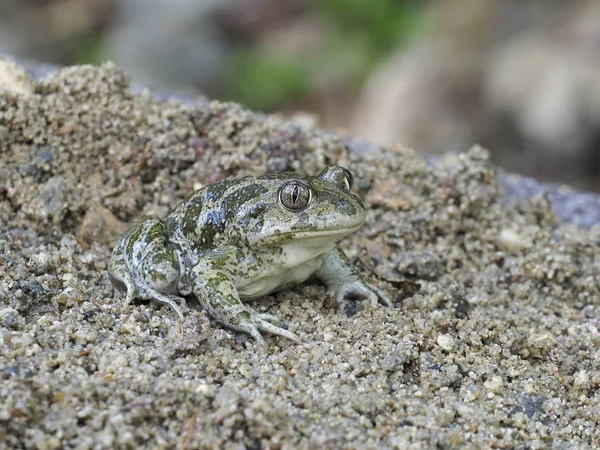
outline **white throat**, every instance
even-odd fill
[[[282,251],[278,261],[282,267],[286,269],[296,267],[330,252],[341,239],[354,231],[354,229],[349,230],[337,230],[316,235],[307,233],[305,236],[297,236],[280,246]]]
[[[236,287],[241,298],[254,298],[262,296],[274,291],[301,283],[307,279],[320,268],[328,254],[332,251],[338,241],[356,229],[348,230],[338,230],[320,233],[307,233],[303,235],[296,235],[286,243],[280,244],[281,254],[273,255],[274,259],[264,266],[260,272],[255,274],[250,278],[236,279]]]

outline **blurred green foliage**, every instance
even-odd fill
[[[276,58],[253,47],[240,48],[232,54],[228,82],[222,95],[243,103],[253,109],[268,111],[279,107],[282,103],[302,97],[315,90],[324,80],[337,79],[358,87],[379,62],[401,43],[420,29],[425,2],[402,0],[313,0],[310,5],[316,19],[326,24],[326,34],[322,47],[315,53],[298,59],[288,58]]]
[[[87,33],[83,33],[73,40],[73,41],[77,43],[73,51],[72,59],[77,64],[85,64],[100,65],[110,58],[102,35],[94,31],[91,31]]]
[[[332,32],[341,38],[345,38],[349,40],[360,39],[369,44],[373,56],[379,56],[391,50],[402,40],[418,29],[419,19],[425,2],[394,0],[315,0],[313,3],[319,14],[327,16],[333,28]]]
[[[311,71],[299,61],[274,59],[258,51],[254,47],[234,52],[231,57],[231,63],[229,71],[229,82],[222,87],[225,91],[223,95],[254,109],[269,110],[288,98],[299,98],[307,94],[311,88],[308,79]]]

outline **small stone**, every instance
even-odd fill
[[[498,393],[503,387],[503,381],[501,377],[496,375],[494,375],[487,379],[488,380],[484,383],[484,387],[488,390],[493,393]]]
[[[28,347],[34,342],[34,338],[32,334],[28,333],[13,333],[10,337],[10,341],[13,345],[13,346],[17,348],[22,347]]]
[[[76,304],[81,304],[85,299],[84,295],[79,289],[68,286],[59,293],[53,296],[51,300],[53,304],[63,306],[72,306]]]
[[[443,349],[447,351],[451,351],[454,347],[454,339],[451,335],[445,334],[440,334],[437,339],[437,344]]]
[[[110,210],[100,205],[93,205],[86,213],[76,233],[77,237],[90,244],[94,242],[98,242],[110,246],[114,245],[120,236],[125,232],[127,228],[126,224],[122,223],[114,216]]]
[[[34,90],[33,82],[29,76],[23,68],[12,61],[0,57],[0,91],[4,91],[23,96],[27,96],[32,94]]]
[[[209,388],[207,384],[201,383],[203,384],[199,384],[196,388],[196,392],[201,394],[205,394],[208,392]]]
[[[455,408],[458,413],[462,418],[467,419],[467,420],[472,418],[476,415],[476,411],[472,408],[463,403],[458,403]]]
[[[47,297],[51,292],[47,289],[38,281],[34,279],[28,280],[22,280],[18,282],[18,286],[27,297],[31,299],[42,299]],[[35,255],[41,258],[43,255]]]
[[[11,308],[5,308],[0,310],[0,323],[3,327],[10,328],[15,328],[18,323],[18,313],[15,309]]]
[[[503,229],[500,233],[497,239],[497,244],[504,250],[511,253],[516,253],[527,248],[531,247],[532,244],[530,240],[522,236],[522,235],[511,229]]]
[[[577,372],[574,375],[574,384],[575,386],[581,388],[587,388],[590,381],[589,375],[586,370],[582,370]]]
[[[516,396],[517,406],[513,409],[513,413],[521,412],[531,419],[534,415],[538,414],[542,417],[545,413],[545,409],[544,406],[547,399],[540,395],[534,393],[526,392],[521,392]]]
[[[440,260],[435,254],[427,252],[418,252],[410,251],[403,254],[396,268],[398,272],[406,276],[414,277],[419,279],[430,280],[437,280],[443,273],[443,269]]]
[[[237,391],[232,386],[224,385],[219,391],[216,396],[214,401],[218,406],[223,407],[235,403],[237,403],[239,399],[239,395]]]
[[[390,353],[381,360],[380,367],[387,372],[394,372],[400,370],[402,366],[407,360],[407,354],[399,351],[395,350]]]

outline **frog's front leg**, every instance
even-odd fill
[[[377,306],[379,298],[388,306],[393,306],[391,299],[384,291],[362,280],[357,270],[340,248],[337,245],[328,255],[319,270],[315,273],[316,277],[323,281],[328,288],[335,293],[338,304],[342,303],[346,299],[369,299],[373,306]]]
[[[114,284],[119,285],[124,285],[127,291],[127,301],[137,298],[156,301],[169,304],[183,320],[183,315],[177,303],[185,304],[185,300],[176,295],[180,272],[179,258],[171,244],[162,221],[156,217],[150,216],[134,224],[121,239],[115,248],[112,255],[109,272]]]
[[[260,344],[265,344],[260,332],[264,331],[285,337],[300,344],[300,339],[292,333],[269,322],[279,322],[278,318],[271,314],[260,314],[243,304],[236,289],[231,272],[237,265],[237,249],[231,248],[205,253],[200,260],[187,274],[187,283],[204,308],[217,320],[223,324],[235,330],[248,333]]]

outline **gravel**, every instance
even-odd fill
[[[0,448],[58,449],[149,448],[301,449],[318,448],[594,448],[600,441],[600,278],[600,228],[562,225],[546,195],[506,202],[495,168],[485,150],[476,146],[461,154],[447,154],[431,163],[405,147],[380,148],[369,152],[356,152],[337,136],[280,117],[255,114],[239,105],[215,102],[157,101],[147,92],[131,92],[127,78],[115,66],[64,68],[40,80],[30,80],[19,66],[0,64],[0,165]],[[277,314],[304,342],[300,345],[269,335],[267,349],[211,320],[190,298],[183,323],[169,307],[147,302],[124,303],[124,294],[113,289],[106,270],[112,247],[129,222],[142,214],[163,214],[200,186],[228,176],[289,169],[313,174],[333,161],[350,168],[369,213],[366,225],[342,244],[367,278],[397,299],[394,308],[355,302],[337,309],[324,287],[312,282],[251,302],[256,310]]]

